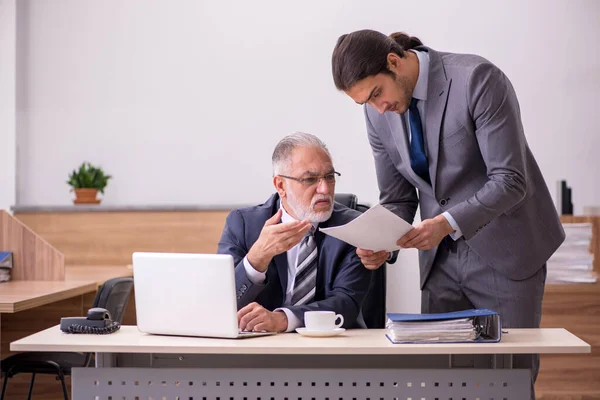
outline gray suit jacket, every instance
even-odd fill
[[[564,239],[564,232],[543,177],[525,139],[517,97],[509,79],[494,65],[484,58],[474,55],[442,53],[423,46],[416,49],[429,51],[430,63],[424,129],[431,184],[426,183],[410,167],[408,129],[400,115],[389,112],[382,115],[370,106],[364,106],[369,140],[374,154],[380,194],[380,202],[411,224],[419,202],[421,210],[421,219],[427,219],[448,211],[461,229],[470,248],[499,272],[517,281],[533,275],[543,265]],[[425,282],[432,266],[437,248],[420,252],[421,288]],[[419,189],[419,199],[415,189]]]

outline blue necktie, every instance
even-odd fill
[[[409,120],[411,133],[410,152],[411,167],[416,174],[429,183],[430,181],[427,158],[425,153],[423,133],[421,120],[417,105],[418,99],[412,98],[409,109]]]

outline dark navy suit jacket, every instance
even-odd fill
[[[365,327],[360,313],[362,302],[367,292],[371,278],[371,272],[364,267],[356,253],[356,248],[344,242],[316,230],[315,235],[318,251],[318,259],[316,291],[314,300],[310,303],[299,306],[284,306],[304,323],[304,312],[317,310],[334,311],[344,316],[344,328]],[[288,267],[287,256],[285,252],[274,257],[267,269],[265,282],[261,284],[253,284],[247,276],[243,261],[252,246],[257,240],[266,221],[276,213],[279,206],[279,194],[274,194],[263,204],[257,206],[233,210],[228,216],[218,247],[218,254],[229,254],[233,256],[235,264],[237,303],[238,310],[252,302],[256,302],[271,311],[283,306],[287,285]],[[341,226],[359,216],[359,212],[335,202],[333,213],[329,220],[320,223],[319,227]]]

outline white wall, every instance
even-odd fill
[[[0,0],[0,210],[4,209],[10,211],[10,207],[16,203],[16,132],[15,128],[16,112],[15,100],[16,62],[16,33],[15,0]]]
[[[4,209],[10,211],[10,207],[16,203],[16,121],[15,87],[16,77],[16,33],[15,0],[0,0],[0,210]]]
[[[323,137],[333,153],[336,168],[344,174],[336,190],[356,192],[362,202],[375,203],[378,199],[373,164],[360,107],[334,89],[330,69],[331,50],[340,34],[367,27],[388,33],[403,29],[439,50],[482,54],[502,68],[512,80],[519,97],[527,139],[554,194],[556,180],[567,179],[574,192],[575,211],[580,213],[584,205],[600,204],[600,185],[596,184],[600,158],[591,156],[600,146],[596,108],[600,77],[598,42],[600,30],[600,2],[593,0],[530,0],[461,1],[331,0],[226,2],[186,0],[171,1],[109,0],[98,2],[75,0],[18,1],[19,61],[19,148],[17,193],[19,205],[69,205],[71,196],[65,183],[68,172],[85,159],[101,165],[115,177],[106,190],[105,204],[251,204],[264,200],[271,192],[269,159],[273,146],[284,134],[301,129]],[[387,291],[395,311],[418,308],[415,298],[416,253],[405,252],[390,274],[398,284]]]
[[[387,288],[386,293],[386,306],[387,312],[414,313],[419,313],[421,304],[421,295],[419,281],[418,253],[416,249],[402,249],[399,253],[398,258],[395,264],[387,266],[386,277]]]
[[[377,202],[377,190],[360,107],[334,89],[330,69],[331,52],[339,34],[366,27],[388,32],[405,29],[438,50],[479,53],[501,66],[513,82],[520,100],[527,138],[553,193],[556,180],[566,178],[573,188],[576,211],[581,212],[583,205],[600,204],[600,187],[591,180],[600,169],[600,158],[591,156],[600,147],[599,122],[595,115],[600,76],[598,51],[600,3],[594,0],[558,1],[422,1],[418,2],[343,0],[290,2],[274,1],[231,2],[184,0],[175,1],[109,0],[99,2],[72,0],[18,1],[20,32],[25,38],[26,65],[18,65],[23,74],[23,127],[19,129],[18,196],[20,205],[69,204],[71,196],[65,183],[68,172],[85,159],[100,164],[115,177],[106,191],[105,204],[185,203],[190,204],[248,204],[263,200],[272,190],[269,177],[271,148],[282,135],[299,129],[320,135],[330,146],[338,168],[343,174],[338,190],[356,192],[363,201]]]

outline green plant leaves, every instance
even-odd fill
[[[73,189],[86,188],[96,188],[99,192],[104,193],[104,188],[107,186],[108,180],[113,177],[110,175],[106,175],[100,167],[96,167],[87,162],[81,164],[78,170],[74,170],[69,175],[69,179],[66,183],[70,185]]]

